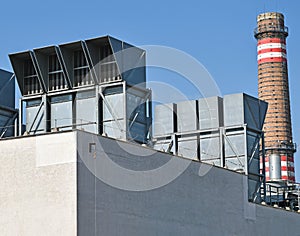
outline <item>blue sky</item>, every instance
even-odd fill
[[[167,1],[139,1],[135,0],[119,1],[93,1],[89,0],[81,1],[38,1],[28,0],[26,1],[5,1],[1,4],[0,25],[2,31],[0,39],[0,68],[11,70],[7,54],[50,45],[57,44],[95,37],[109,34],[115,37],[136,45],[164,45],[182,50],[199,60],[209,71],[218,85],[222,94],[245,92],[257,97],[257,81],[256,42],[253,36],[253,30],[256,24],[256,15],[265,11],[278,11],[284,13],[286,18],[286,24],[291,31],[287,41],[288,58],[289,62],[290,91],[291,95],[294,141],[300,144],[300,113],[299,109],[300,95],[298,91],[300,87],[299,77],[300,73],[300,27],[296,24],[300,23],[300,1],[292,0],[253,0],[249,1],[231,0],[223,1],[219,0]],[[300,181],[300,153],[295,155],[297,180]],[[157,74],[149,71],[148,78]]]

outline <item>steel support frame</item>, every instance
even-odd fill
[[[163,135],[155,137],[154,141],[172,140],[175,152],[174,154],[178,156],[178,137],[188,137],[194,135],[199,135],[199,144],[200,146],[201,135],[208,134],[218,134],[220,138],[220,144],[219,148],[220,158],[221,167],[225,168],[225,159],[226,159],[224,150],[225,140],[228,140],[227,136],[228,132],[235,130],[239,134],[243,134],[244,142],[244,152],[241,156],[236,150],[233,150],[238,160],[242,155],[245,160],[245,164],[243,167],[245,175],[249,176],[250,175],[256,175],[255,173],[249,173],[249,167],[253,159],[254,154],[257,150],[259,146],[259,137],[256,146],[252,149],[251,157],[249,157],[248,148],[247,131],[250,131],[262,138],[262,144],[261,148],[264,154],[264,136],[263,131],[247,127],[247,123],[242,125],[224,127],[220,127],[212,129],[202,130],[189,131],[185,132],[176,132],[170,135]],[[264,186],[264,191],[263,195],[264,195],[263,199],[266,200],[266,189],[265,176],[258,173],[257,176],[260,178],[260,182],[257,185],[259,190],[262,183]],[[233,147],[231,143],[231,149]],[[199,161],[201,162],[201,158]],[[265,165],[264,170],[265,172]]]
[[[8,124],[14,124],[14,128],[16,129],[16,125],[15,124],[17,116],[18,118],[18,113],[16,112],[12,117],[8,119],[6,123],[5,123],[3,127],[1,127],[0,134],[0,140],[3,137],[9,128],[9,127],[7,129],[7,125],[8,126],[13,126]],[[15,134],[16,137],[16,130],[14,130]]]
[[[103,93],[104,89],[108,87],[112,87],[120,85],[122,86],[122,90],[124,94],[124,89],[126,93],[126,82],[124,81],[120,82],[114,83],[109,83],[101,85],[99,85],[99,94],[101,98],[107,107],[109,111],[113,118],[113,119],[116,123],[118,127],[121,132],[125,132],[125,139],[127,139],[127,134],[126,129],[123,129],[127,127],[125,125],[122,127],[115,113],[105,97]],[[124,115],[126,112],[126,104],[125,104],[124,105]],[[126,116],[124,116],[124,125],[126,122]],[[126,95],[127,94],[123,95],[126,99]],[[124,88],[125,86],[125,90]],[[125,102],[124,100],[124,104]]]

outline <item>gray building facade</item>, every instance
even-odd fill
[[[0,182],[0,231],[2,236],[21,235],[132,235],[220,235],[224,236],[241,235],[245,236],[262,235],[300,235],[299,229],[300,217],[297,213],[264,205],[248,202],[248,185],[247,176],[236,172],[198,162],[185,159],[130,143],[116,140],[81,131],[55,133],[44,135],[22,137],[14,139],[8,139],[0,141],[0,174],[5,177]],[[122,190],[119,186],[124,186],[131,181],[126,178],[116,178],[113,185],[104,177],[109,175],[110,168],[106,164],[105,154],[119,166],[136,172],[150,170],[155,170],[173,160],[179,160],[188,167],[170,183],[145,191],[134,191]],[[155,177],[136,180],[137,188],[154,183]]]

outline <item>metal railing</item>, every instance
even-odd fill
[[[266,147],[265,150],[268,151],[276,150],[279,151],[290,151],[295,153],[296,151],[297,153],[297,143],[282,142],[278,142],[278,145],[271,147]]]
[[[277,182],[273,182],[271,183],[266,183],[266,204],[275,207],[283,208],[287,210],[295,211],[300,212],[300,185],[299,183]]]
[[[255,28],[254,31],[254,35],[257,36],[258,34],[270,32],[285,33],[283,34],[288,35],[289,31],[288,27],[284,26],[285,27],[270,25],[266,25],[264,26],[260,26]]]
[[[57,118],[53,119],[43,120],[50,126],[46,131],[44,126],[41,131],[36,129],[28,130],[24,131],[21,135],[34,135],[42,133],[56,132],[60,131],[81,130],[97,134],[96,129],[98,125],[102,127],[103,133],[101,135],[111,137],[116,139],[120,139],[135,143],[137,139],[142,139],[146,142],[150,142],[150,139],[145,137],[145,135],[139,134],[132,132],[129,128],[129,130],[120,129],[119,127],[108,124],[104,122],[97,123],[99,122],[82,119],[64,118]],[[110,129],[113,134],[110,135],[106,133],[106,129]],[[90,127],[95,127],[95,131],[89,131]],[[31,122],[30,124],[26,123],[26,127],[30,127],[32,126]],[[2,127],[5,128],[7,127]]]

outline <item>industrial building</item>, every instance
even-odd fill
[[[12,117],[18,127],[0,139],[0,229],[1,235],[252,235],[299,235],[300,213],[300,186],[290,177],[283,176],[284,156],[292,157],[295,150],[292,142],[284,143],[292,138],[289,106],[285,107],[288,95],[286,59],[283,47],[287,33],[283,21],[283,15],[276,13],[266,13],[258,17],[258,27],[255,32],[258,40],[259,87],[259,99],[243,93],[225,95],[167,104],[160,104],[155,107],[152,121],[151,89],[146,87],[146,54],[144,50],[109,36],[44,47],[8,55],[21,91],[19,114],[16,109]],[[277,79],[282,86],[271,88],[272,92],[265,90],[270,76],[275,78],[279,74],[284,75]],[[287,126],[281,128],[278,120],[272,121],[274,108],[276,113],[285,113]],[[14,94],[9,103],[3,105],[14,109]],[[281,145],[275,147],[275,139],[272,135],[280,138]],[[13,74],[6,74],[5,81],[13,81]],[[279,99],[273,90],[286,95]],[[5,122],[3,127],[14,127]],[[5,99],[13,95],[5,93]],[[279,127],[275,133],[273,124]],[[274,98],[281,102],[273,104]],[[289,167],[292,161],[287,158]],[[283,134],[279,131],[286,128]]]
[[[133,140],[140,143],[146,143],[149,135],[149,128],[151,121],[151,109],[148,104],[151,99],[151,91],[145,88],[146,79],[145,68],[145,51],[109,36],[35,49],[33,50],[11,54],[10,58],[22,95],[20,103],[19,126],[21,130],[23,122],[23,109],[26,114],[26,134],[39,134],[53,131],[79,129],[98,134],[104,134],[110,137],[126,140]]]
[[[263,136],[262,129],[268,104],[246,94],[237,94],[225,95],[224,98],[218,97],[202,98],[198,100],[189,101],[185,101],[175,104],[164,104],[155,106],[155,116],[154,120],[155,126],[154,133],[155,143],[154,148],[158,150],[163,150],[181,156],[213,165],[218,166],[243,173],[248,177],[249,197],[250,201],[260,202],[264,194],[259,191],[265,177],[260,174],[259,167],[260,158],[259,154],[260,146],[259,142]]]
[[[299,235],[300,217],[298,213],[268,206],[248,202],[248,186],[247,176],[230,170],[182,158],[162,152],[155,152],[151,149],[140,145],[113,139],[82,131],[65,131],[0,141],[0,172],[2,177],[0,183],[0,231],[3,236],[10,235],[71,235],[75,236],[96,235],[201,235]],[[104,153],[116,164],[135,171],[154,170],[172,160],[179,161],[181,165],[188,165],[187,169],[172,182],[162,187],[146,191],[129,191],[114,187],[93,175],[94,171],[108,175],[112,169],[107,165]],[[155,176],[151,175],[146,178],[138,178],[135,184],[142,187],[153,183]],[[123,186],[134,172],[114,178],[116,185]],[[198,171],[202,169],[210,169],[205,175],[201,176]],[[93,151],[88,150],[91,144],[95,144]]]

